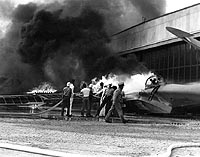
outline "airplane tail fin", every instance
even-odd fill
[[[181,38],[188,37],[194,36],[193,35],[187,32],[185,32],[181,30],[171,27],[166,27],[167,30],[171,33]]]

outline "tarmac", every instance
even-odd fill
[[[57,155],[64,156],[84,156],[93,157],[103,156],[140,157],[167,157],[198,156],[200,153],[199,149],[200,137],[200,120],[196,119],[176,118],[166,117],[144,116],[133,115],[124,117],[130,121],[127,124],[123,124],[118,117],[112,117],[112,123],[105,123],[103,118],[95,118],[81,117],[77,114],[70,118],[61,119],[60,115],[54,115],[43,115],[39,117],[13,117],[0,118],[0,125],[4,127],[0,127],[0,154],[6,157],[9,156],[17,156],[21,157],[28,156],[35,157],[52,156]]]
[[[25,146],[14,144],[4,143],[0,143],[0,151],[1,157],[35,157],[93,157],[93,155],[86,155],[82,154],[68,153],[59,151],[55,151],[46,149],[43,149],[35,147]],[[101,157],[122,157],[124,156],[120,156],[104,155]]]

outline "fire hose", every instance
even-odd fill
[[[41,112],[36,113],[32,113],[28,114],[33,116],[36,115],[40,115],[48,112],[54,109],[61,104],[63,100],[60,100],[58,103],[46,110]],[[82,98],[82,96],[77,94],[77,96]],[[93,95],[94,97],[99,98],[100,98],[100,97]]]
[[[61,100],[53,106],[48,109],[47,110],[36,113],[31,113],[28,115],[40,115],[48,112],[54,109],[58,106],[64,101],[62,100]]]

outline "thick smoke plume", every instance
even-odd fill
[[[149,1],[145,0],[130,0],[130,1],[133,5],[134,6],[136,7],[141,14],[145,20],[149,20],[150,19],[155,18],[160,15],[162,15],[165,11],[164,7],[165,9],[166,1],[164,0],[147,0]]]
[[[4,39],[1,40],[2,45],[0,54],[1,64],[0,74],[2,79],[1,92],[7,94],[25,92],[32,88],[37,86],[41,83],[46,81],[50,82],[58,89],[62,88],[66,81],[73,79],[80,81],[84,80],[88,81],[93,78],[111,73],[131,73],[144,67],[138,63],[138,61],[134,55],[128,58],[121,58],[115,55],[107,46],[110,40],[109,35],[115,32],[123,29],[127,27],[130,21],[127,20],[132,13],[140,16],[142,4],[134,4],[134,1],[107,0],[95,1],[94,0],[76,1],[69,0],[61,3],[55,2],[55,3],[39,5],[37,4],[31,3],[24,5],[20,5],[13,11],[12,18],[12,24]],[[135,8],[135,11],[131,11],[130,4]],[[123,23],[122,17],[128,22]],[[153,12],[152,18],[156,16]],[[162,12],[162,11],[158,12],[159,16]],[[130,14],[126,14],[127,10]],[[134,19],[138,22],[137,18]]]

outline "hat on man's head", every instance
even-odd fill
[[[119,82],[118,85],[120,86],[124,86],[124,82]]]
[[[70,86],[71,83],[69,82],[67,82],[67,86]]]

